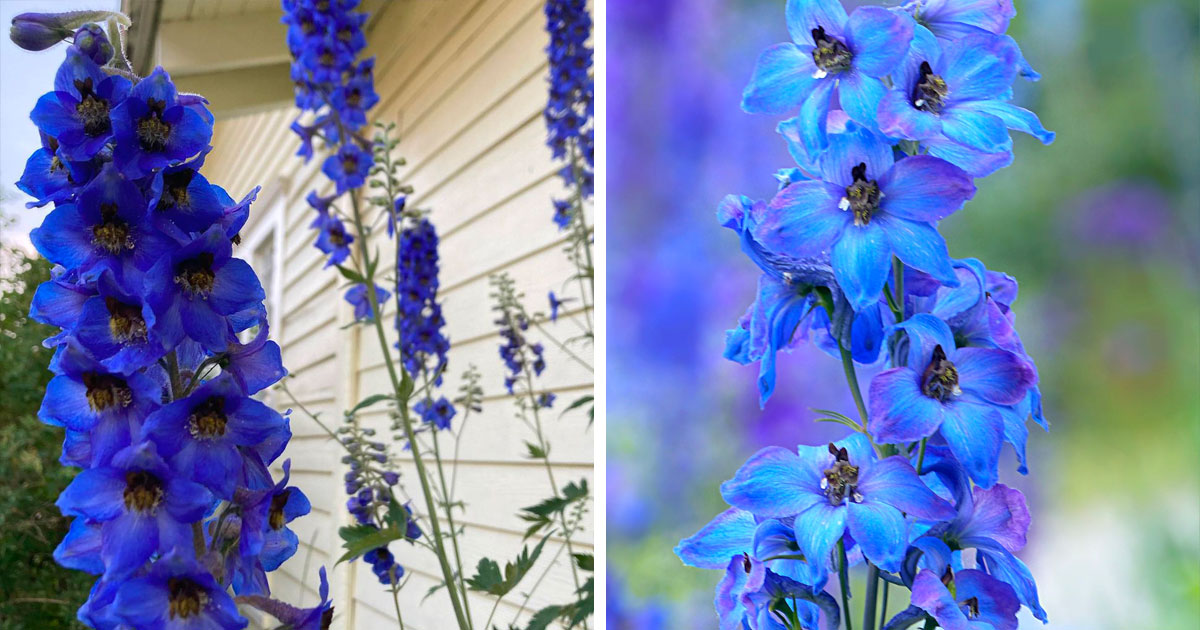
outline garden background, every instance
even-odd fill
[[[1035,574],[1052,629],[1194,629],[1200,616],[1200,319],[1197,246],[1200,229],[1200,7],[1194,2],[1170,0],[1015,0],[1018,15],[1009,29],[1043,80],[1017,83],[1017,102],[1036,111],[1058,140],[1049,147],[1015,133],[1015,164],[981,181],[975,199],[941,226],[954,256],[973,255],[1022,283],[1015,315],[1026,347],[1038,363],[1051,433],[1030,426],[1029,462],[1032,484],[1019,476],[1011,450],[1002,452],[1002,481],[1024,490],[1035,516],[1023,556]],[[812,408],[853,410],[838,362],[808,345],[778,359],[776,392],[763,412],[757,407],[756,366],[742,367],[721,358],[725,335],[753,299],[758,272],[715,218],[717,203],[729,192],[768,199],[778,186],[771,173],[794,164],[773,129],[776,118],[740,113],[739,100],[759,51],[786,38],[782,0],[697,0],[686,2],[609,1],[608,6],[608,362],[608,618],[610,630],[715,628],[712,600],[718,573],[684,567],[671,549],[724,508],[717,486],[761,446],[824,442],[845,432],[840,426],[814,424]],[[1023,610],[1021,627],[1043,627]],[[908,602],[892,601],[893,613]]]

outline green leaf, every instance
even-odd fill
[[[526,630],[544,630],[559,617],[563,607],[556,605],[551,605],[540,610],[531,617],[529,623],[526,627]]]
[[[567,407],[563,411],[564,415],[568,411],[581,407],[586,404],[591,403],[594,399],[594,395],[586,395],[579,398],[574,401]]]
[[[530,442],[526,441],[525,444],[528,450],[528,456],[532,459],[544,459],[549,455],[540,447]]]
[[[385,394],[376,394],[366,398],[361,401],[351,409],[349,410],[348,414],[353,414],[362,409],[366,408],[384,400],[389,400],[392,396]]]
[[[582,570],[590,572],[594,572],[594,556],[591,554],[578,553],[573,555],[577,566]]]
[[[356,271],[340,265],[336,265],[337,268],[341,275],[352,282],[360,284],[365,284],[365,278]]]
[[[476,574],[466,581],[471,590],[483,591],[496,596],[503,596],[512,591],[530,570],[540,555],[547,539],[543,538],[530,553],[529,547],[524,547],[522,551],[514,561],[506,563],[502,576],[498,563],[488,558],[482,558],[477,565]]]
[[[346,551],[338,560],[336,564],[353,560],[371,550],[385,545],[390,542],[405,538],[405,532],[396,528],[378,529],[369,525],[359,525],[339,528],[339,535],[343,540]]]

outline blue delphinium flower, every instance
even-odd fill
[[[186,240],[186,233],[203,232],[220,220],[227,204],[222,203],[223,191],[208,182],[200,172],[204,157],[203,153],[200,157],[177,166],[165,168],[155,174],[148,195],[149,209],[160,229],[167,233],[173,232],[167,224],[177,229],[178,239]]]
[[[212,505],[212,496],[204,487],[184,476],[173,473],[159,455],[153,442],[141,442],[116,452],[109,465],[83,470],[64,490],[56,503],[65,514],[103,523],[100,555],[108,575],[120,578],[132,572],[157,552],[165,552],[175,547],[191,548],[191,523],[199,520]]]
[[[129,95],[112,113],[113,134],[116,144],[113,155],[114,162],[130,177],[142,177],[157,169],[191,157],[206,149],[212,136],[211,115],[202,104],[186,104],[178,95],[174,84],[162,68],[158,68],[134,86]]]
[[[1054,134],[1045,130],[1034,113],[1010,103],[1011,85],[1018,71],[1019,50],[1011,39],[984,33],[971,34],[940,47],[932,32],[918,26],[911,47],[893,74],[893,86],[881,101],[878,114],[880,130],[887,135],[921,142],[932,155],[946,159],[976,176],[985,176],[1012,161],[1012,141],[1007,129],[1016,129],[1035,136],[1046,145],[1053,141]]]
[[[446,430],[450,428],[450,422],[456,413],[452,404],[445,397],[440,397],[435,401],[431,399],[425,399],[414,405],[413,409],[422,419],[426,423],[440,430]]]
[[[932,315],[919,314],[897,325],[908,335],[907,366],[890,369],[875,377],[870,386],[870,416],[867,427],[877,439],[889,443],[911,442],[939,433],[959,461],[968,471],[973,481],[986,488],[996,483],[998,457],[1004,434],[1004,422],[998,407],[1022,403],[1035,378],[1034,371],[1020,356],[1004,350],[988,348],[956,347],[953,335],[946,323]]]
[[[931,30],[940,40],[952,41],[979,33],[1004,34],[1016,12],[1012,0],[908,0],[901,8],[913,15],[917,22]],[[1018,51],[1020,74],[1028,80],[1036,81],[1041,78]]]
[[[945,243],[933,224],[960,209],[975,193],[975,187],[966,172],[942,159],[921,155],[895,161],[892,148],[874,133],[850,123],[846,133],[831,135],[829,149],[820,162],[820,179],[795,182],[778,193],[754,230],[754,237],[767,251],[784,253],[796,258],[829,255],[837,281],[856,311],[877,303],[886,282],[892,253],[907,265],[929,273],[947,285],[956,283]]]
[[[147,417],[144,433],[158,444],[163,456],[167,458],[175,470],[207,486],[220,498],[231,499],[236,486],[244,483],[243,454],[239,447],[249,447],[269,440],[273,435],[290,434],[287,421],[277,412],[258,401],[244,396],[238,386],[229,377],[220,377],[203,384],[187,397],[170,403]]]
[[[143,303],[140,296],[122,289],[110,273],[103,273],[93,287],[99,292],[83,302],[77,322],[71,331],[78,343],[88,350],[107,369],[124,373],[128,373],[147,366],[164,356],[168,350],[167,340],[153,327],[155,317],[149,306]]]
[[[344,223],[338,218],[329,214],[319,214],[310,227],[318,229],[319,233],[315,243],[317,248],[329,256],[324,267],[339,265],[350,256],[350,245],[354,242],[354,237],[346,232]]]
[[[356,320],[371,321],[373,317],[367,291],[367,285],[358,284],[348,290],[344,297],[346,301],[352,305],[354,309],[354,317]],[[378,302],[383,302],[390,298],[390,293],[385,289],[375,284],[374,289],[375,295]]]
[[[397,247],[396,317],[395,322],[399,338],[396,346],[407,370],[412,374],[425,374],[435,386],[440,386],[448,363],[447,354],[451,345],[444,333],[445,320],[438,300],[439,280],[439,240],[435,226],[425,217],[403,220]]]
[[[887,570],[898,571],[908,540],[908,527],[904,515],[935,521],[953,517],[954,509],[924,485],[904,458],[895,456],[879,460],[864,435],[855,434],[825,447],[800,446],[797,453],[778,447],[765,448],[750,458],[729,481],[722,484],[722,495],[729,504],[764,518],[795,518],[795,535],[800,548],[812,562],[828,563],[835,543],[848,531],[870,561]]]
[[[371,154],[359,148],[353,143],[346,143],[341,146],[336,153],[329,156],[323,164],[323,173],[337,184],[337,190],[339,194],[351,189],[361,187],[365,182],[372,163]]]
[[[1020,604],[1011,586],[990,576],[982,571],[970,569],[955,572],[948,569],[940,578],[930,571],[924,569],[916,577],[912,586],[911,604],[922,609],[932,615],[943,629],[950,630],[1018,630],[1017,614]]]
[[[788,30],[793,42],[773,45],[761,54],[743,96],[742,107],[746,112],[780,114],[799,109],[804,143],[812,150],[823,150],[828,144],[825,134],[827,117],[835,89],[842,107],[853,120],[871,129],[875,128],[875,112],[885,91],[883,80],[901,59],[913,35],[913,21],[906,15],[897,14],[880,7],[859,7],[848,17],[839,0],[788,0],[786,12]]]
[[[247,627],[248,621],[239,614],[234,600],[209,572],[184,554],[177,551],[168,554],[153,564],[147,575],[125,582],[117,592],[114,604],[115,614],[132,627],[154,630],[173,630],[177,628],[211,628],[234,629]]]
[[[118,75],[106,75],[98,64],[77,48],[73,47],[67,49],[67,59],[60,67],[55,78],[55,90],[40,98],[31,115],[34,122],[43,132],[56,139],[66,159],[87,160],[97,153],[114,135],[114,109],[125,100],[131,86],[128,80]]]

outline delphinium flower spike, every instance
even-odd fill
[[[27,14],[14,20],[13,36],[22,47],[44,49],[66,38],[73,39],[55,76],[55,90],[41,97],[31,116],[43,138],[17,185],[36,199],[30,205],[55,205],[30,240],[56,266],[52,278],[36,290],[30,316],[62,330],[45,342],[56,350],[50,368],[54,372],[38,417],[65,430],[62,463],[84,468],[57,499],[58,507],[75,521],[54,555],[62,565],[100,576],[89,598],[78,610],[79,621],[93,628],[244,628],[247,624],[235,602],[281,612],[289,607],[270,598],[266,574],[296,552],[296,540],[285,524],[309,511],[303,493],[283,480],[275,482],[269,470],[290,439],[289,420],[252,396],[285,376],[277,344],[268,340],[263,290],[252,268],[233,254],[254,191],[238,202],[199,174],[215,122],[202,97],[180,94],[162,67],[143,79],[134,75],[96,20],[129,26],[126,17],[99,11],[68,14]],[[332,611],[327,598],[303,620],[312,629],[328,627]]]
[[[777,126],[797,166],[776,173],[781,188],[770,202],[729,195],[717,210],[720,223],[738,233],[741,248],[762,270],[756,301],[727,336],[726,357],[742,363],[760,362],[759,390],[764,405],[776,385],[776,353],[809,338],[841,362],[860,417],[822,412],[854,433],[827,446],[769,447],[755,454],[720,488],[731,508],[675,549],[686,565],[726,571],[717,589],[716,606],[722,629],[830,629],[851,624],[849,567],[867,565],[862,628],[898,630],[911,626],[1014,630],[1021,605],[1045,622],[1032,574],[1019,557],[1031,519],[1022,493],[1000,482],[1000,446],[1006,441],[1016,448],[1019,472],[1026,473],[1027,419],[1046,427],[1036,369],[1014,326],[1015,281],[973,259],[952,260],[936,227],[975,195],[974,180],[1012,162],[1011,128],[1029,133],[1048,145],[1054,138],[1031,111],[1010,103],[1015,77],[1038,78],[1005,30],[1014,13],[1011,1],[914,0],[896,8],[861,6],[849,15],[837,0],[787,0],[786,23],[793,42],[770,47],[760,58],[744,94],[743,109],[753,113],[800,113]],[[891,583],[911,589],[911,605],[885,623],[875,617],[881,577],[885,596]],[[856,364],[885,366],[872,381],[866,398],[859,389]],[[840,603],[825,589],[836,572]],[[836,90],[841,109],[830,108]]]

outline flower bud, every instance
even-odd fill
[[[74,44],[83,54],[99,65],[104,65],[113,57],[114,50],[103,29],[99,25],[92,23],[79,28],[74,37]]]
[[[38,51],[47,49],[72,35],[72,31],[64,27],[60,16],[56,14],[26,13],[13,17],[10,33],[10,39],[18,46],[29,51]]]

